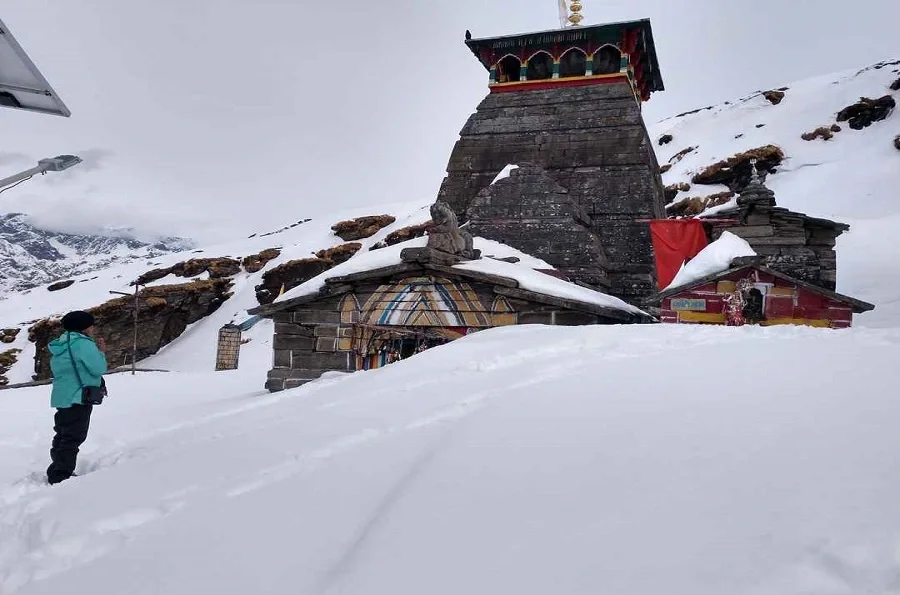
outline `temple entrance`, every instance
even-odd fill
[[[396,327],[359,324],[354,327],[354,350],[356,358],[356,370],[369,370],[379,368],[392,363],[412,357],[429,349],[443,345],[466,334],[469,329],[449,329],[438,327]]]

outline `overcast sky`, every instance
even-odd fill
[[[433,201],[459,130],[487,90],[487,74],[461,42],[468,27],[477,38],[558,27],[557,0],[345,0],[331,4],[306,0],[156,0],[150,3],[115,0],[3,0],[0,15],[72,111],[71,119],[0,110],[0,177],[31,165],[39,157],[78,152],[87,163],[62,174],[43,176],[1,195],[5,211],[22,210],[58,227],[126,226],[213,241],[271,228],[341,207],[402,201]],[[721,0],[583,0],[586,24],[650,17],[666,90],[655,94],[644,110],[649,123],[679,112],[815,75],[864,66],[886,58],[900,58],[899,0],[861,0],[850,5],[832,0],[759,0],[749,3]]]

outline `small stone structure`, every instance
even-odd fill
[[[651,317],[631,311],[563,298],[522,288],[515,279],[454,267],[461,257],[427,247],[403,249],[400,264],[328,279],[319,292],[258,307],[249,313],[273,318],[275,322],[274,363],[265,386],[272,392],[292,388],[314,380],[327,371],[351,371],[375,368],[412,355],[422,348],[441,344],[486,328],[517,324],[575,325],[650,322]]]
[[[837,261],[835,249],[837,236],[850,229],[848,225],[806,215],[776,206],[775,193],[765,185],[765,174],[760,172],[754,161],[752,169],[753,175],[751,180],[738,197],[736,207],[715,212],[714,222],[708,223],[712,240],[718,239],[725,230],[745,239],[759,256],[763,257],[765,266],[795,278],[832,291],[836,288]]]
[[[232,324],[226,324],[220,330],[218,334],[216,362],[216,371],[231,370],[238,370],[240,349],[242,340],[242,332],[239,326]]]
[[[853,314],[873,310],[873,305],[794,278],[765,266],[763,257],[737,258],[730,269],[694,281],[686,285],[662,292],[658,297],[661,321],[665,323],[697,323],[736,326],[748,324],[767,326],[788,324],[830,328],[846,328],[851,326]]]

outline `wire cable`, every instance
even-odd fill
[[[17,182],[16,183],[4,188],[0,189],[0,193],[4,192],[13,188],[33,178],[33,175],[30,176]]]

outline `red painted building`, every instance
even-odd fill
[[[874,305],[804,282],[758,264],[745,264],[660,293],[657,298],[660,304],[660,320],[665,323],[699,323],[735,326],[754,324],[765,326],[787,324],[832,328],[846,328],[851,326],[853,314],[873,310]]]

